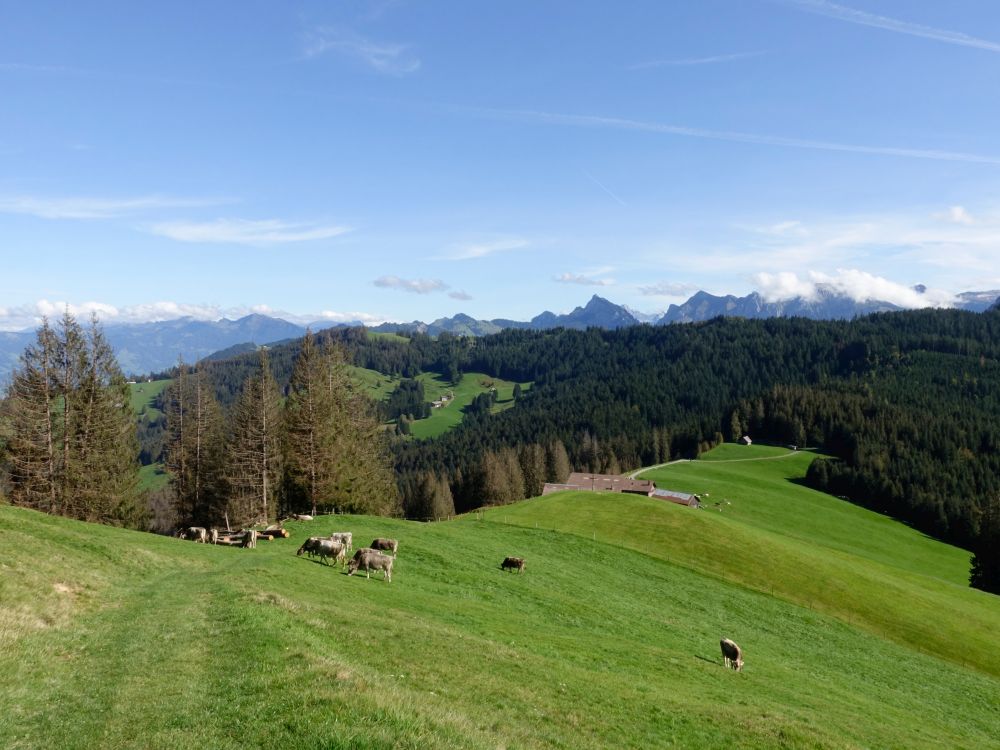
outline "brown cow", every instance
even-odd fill
[[[524,558],[507,556],[503,561],[500,566],[502,570],[506,570],[510,569],[515,570],[520,573],[523,573],[525,569],[525,562]]]
[[[349,552],[353,549],[353,536],[352,532],[334,532],[329,535],[329,539],[340,542],[346,546],[346,551]]]
[[[382,551],[391,551],[392,555],[395,556],[398,549],[398,541],[394,539],[382,538],[375,538],[369,547],[372,549]]]
[[[394,558],[376,550],[367,548],[363,548],[356,551],[354,557],[347,565],[348,575],[352,575],[359,569],[364,569],[366,573],[366,577],[370,579],[370,574],[371,570],[382,570],[384,573],[384,578],[387,582],[391,582],[393,562],[394,564]]]
[[[720,640],[720,645],[724,661],[724,666],[732,668],[737,671],[741,671],[744,663],[741,648],[733,641],[727,638]]]
[[[316,554],[320,557],[321,562],[333,558],[334,562],[339,562],[343,563],[345,560],[345,545],[340,542],[329,540],[318,540],[314,550]]]

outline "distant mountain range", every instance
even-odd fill
[[[646,315],[594,295],[586,305],[562,315],[546,311],[526,322],[506,319],[478,320],[462,313],[430,322],[388,323],[370,328],[375,332],[422,333],[435,336],[445,332],[465,336],[485,336],[509,328],[542,330],[560,327],[579,329],[591,327],[614,329],[643,324],[664,324],[696,322],[720,316],[759,318],[798,316],[816,319],[844,319],[876,312],[895,311],[903,308],[888,302],[876,301],[858,302],[821,286],[813,299],[799,298],[769,302],[755,292],[742,297],[713,295],[701,290],[681,305],[671,305],[663,315]],[[123,370],[132,374],[160,372],[175,365],[179,355],[189,364],[203,358],[221,359],[251,350],[258,344],[268,344],[305,335],[306,326],[255,313],[236,320],[205,321],[188,318],[141,324],[107,324],[104,331],[116,352]],[[34,331],[0,332],[0,378],[6,377],[17,364],[20,353],[35,339]],[[1000,290],[960,293],[956,308],[976,312],[1000,308]],[[341,323],[320,321],[307,326],[314,331],[326,328],[364,325],[360,321]]]

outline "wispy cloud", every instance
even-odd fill
[[[722,131],[603,116],[566,114],[527,110],[472,109],[467,110],[480,116],[521,122],[655,133],[685,137],[762,145],[826,151],[844,152],[957,162],[979,163],[1000,166],[1000,157],[973,153],[923,149],[895,146],[870,146],[729,131]]]
[[[296,319],[304,322],[309,321],[313,322],[321,320],[340,323],[359,322],[369,325],[377,325],[386,321],[386,316],[357,311],[353,312],[342,312],[325,310],[317,315],[299,315],[288,317],[281,315],[277,316],[296,322]]]
[[[0,196],[0,213],[24,214],[49,219],[77,219],[81,220],[118,218],[163,209],[205,207],[230,202],[222,199],[188,198],[178,198],[154,195],[128,198],[76,197],[48,197],[25,195]]]
[[[394,289],[419,294],[427,294],[435,292],[448,290],[449,286],[439,279],[405,279],[395,276],[390,275],[380,277],[373,282],[375,286],[383,288]]]
[[[405,44],[376,41],[365,37],[352,30],[340,27],[325,26],[316,28],[306,35],[303,53],[306,58],[315,58],[332,51],[358,60],[380,73],[395,75],[402,75],[416,72],[421,66],[421,60],[410,51],[410,45]]]
[[[39,325],[43,317],[56,318],[67,310],[75,316],[82,319],[95,314],[103,324],[135,324],[187,318],[209,321],[216,321],[224,318],[237,319],[252,313],[267,315],[303,325],[320,321],[339,322],[361,322],[367,324],[377,324],[387,321],[387,316],[361,312],[339,312],[326,310],[319,313],[291,313],[262,304],[224,308],[217,305],[183,303],[172,301],[159,301],[126,306],[119,306],[97,301],[89,301],[77,303],[41,299],[33,303],[0,308],[0,331],[19,331]]]
[[[603,191],[623,207],[628,207],[628,204],[602,182],[586,170],[584,170],[584,175],[589,179]]]
[[[847,22],[956,45],[981,49],[993,52],[1000,52],[1000,43],[979,38],[963,33],[909,22],[875,14],[822,0],[784,0],[784,2],[809,12]]]
[[[469,243],[454,246],[450,252],[440,256],[433,256],[432,260],[464,260],[480,258],[502,252],[521,249],[529,246],[529,241],[525,239],[516,237],[486,242]]]
[[[802,277],[792,272],[769,273],[765,272],[756,274],[753,279],[763,298],[769,301],[791,299],[800,297],[809,300],[816,300],[824,289],[858,302],[884,301],[905,308],[944,307],[953,306],[956,300],[952,294],[939,290],[925,289],[922,293],[917,290],[858,269],[837,269],[834,275],[812,270]]]
[[[575,284],[589,286],[610,286],[616,283],[614,279],[608,278],[605,276],[615,269],[612,267],[602,267],[587,270],[578,273],[566,272],[553,277],[553,280],[560,283]]]
[[[729,62],[761,56],[763,52],[758,51],[754,52],[735,53],[701,57],[654,60],[647,61],[628,66],[628,70],[636,70],[661,67],[690,66],[708,65]]]
[[[473,296],[464,291],[457,290],[447,293],[450,298],[462,301],[468,301],[473,299]]]
[[[945,211],[932,214],[932,217],[938,220],[957,224],[970,225],[975,224],[975,219],[963,206],[957,205],[950,207]]]
[[[337,225],[320,225],[312,223],[295,223],[278,220],[217,219],[213,221],[203,222],[184,221],[164,222],[152,225],[149,229],[153,234],[184,242],[257,245],[267,245],[329,239],[349,232],[350,228]]]
[[[645,296],[653,296],[676,297],[685,296],[696,290],[696,287],[690,284],[665,281],[661,281],[653,284],[638,287],[639,292]]]

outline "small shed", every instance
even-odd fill
[[[741,438],[741,442],[744,444],[748,446],[752,444],[752,440],[749,435],[745,435]]]
[[[650,497],[689,507],[699,507],[700,503],[697,495],[676,491],[660,489],[656,489]]]

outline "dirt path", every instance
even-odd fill
[[[725,459],[705,461],[706,464],[718,464],[772,460],[783,459],[797,454],[799,451],[790,451],[787,453],[774,456],[767,456],[754,458],[736,459]],[[689,462],[691,459],[678,459],[672,461],[651,466],[643,467],[625,475],[629,479],[636,479],[639,474],[652,470],[679,463]]]

